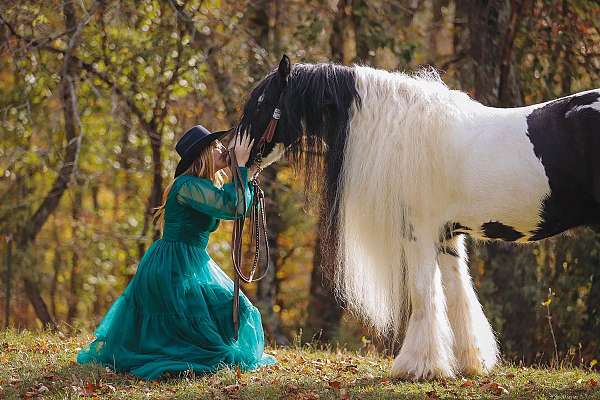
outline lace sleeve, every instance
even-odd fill
[[[242,177],[243,184],[243,193],[241,188],[236,191],[236,189],[233,183],[227,183],[221,188],[216,187],[208,179],[190,179],[183,183],[176,194],[176,198],[179,203],[219,219],[234,220],[237,213],[239,219],[244,214],[242,196],[245,196],[248,209],[251,203],[253,194],[252,187],[247,183],[248,171],[246,167],[240,167],[240,173]]]

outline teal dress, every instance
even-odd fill
[[[234,219],[236,212],[242,213],[243,202],[237,198],[245,195],[249,205],[254,194],[247,183],[247,168],[240,168],[245,184],[244,193],[237,191],[231,183],[219,188],[215,187],[210,180],[182,174],[175,180],[167,198],[164,217],[165,221],[162,238],[154,242],[144,255],[133,278],[122,294],[112,305],[95,332],[95,340],[77,354],[77,363],[99,363],[119,372],[128,372],[145,379],[156,379],[164,373],[192,370],[198,373],[212,372],[225,366],[238,366],[245,371],[276,363],[274,358],[263,353],[264,339],[260,313],[242,292],[240,296],[240,324],[238,341],[234,340],[232,314],[233,282],[208,255],[206,248],[210,233],[217,228],[221,219]]]

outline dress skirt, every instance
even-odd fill
[[[99,363],[119,372],[128,372],[143,379],[156,379],[164,373],[192,370],[197,373],[210,373],[226,366],[238,366],[245,371],[276,363],[274,358],[263,353],[264,337],[260,314],[244,294],[240,292],[240,323],[238,340],[234,341],[232,314],[233,282],[206,253],[206,246],[197,246],[185,242],[160,239],[153,243],[144,255],[136,273],[123,293],[112,305],[95,332],[95,340],[77,354],[77,363]]]

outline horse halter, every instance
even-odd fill
[[[284,95],[286,91],[288,82],[287,78],[285,78],[281,92],[279,96],[278,101],[273,111],[271,118],[260,139],[257,144],[259,150],[257,154],[256,161],[258,165],[259,173],[261,170],[260,163],[262,159],[264,147],[266,143],[270,143],[272,141],[277,128],[278,123],[281,117],[281,106]],[[259,97],[257,104],[259,108],[264,98],[264,91]]]

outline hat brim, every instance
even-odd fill
[[[214,132],[195,143],[186,152],[177,165],[175,173],[174,178],[176,178],[187,170],[191,166],[193,162],[200,154],[203,148],[204,148],[212,142],[221,138],[231,131],[232,129],[227,130]]]

